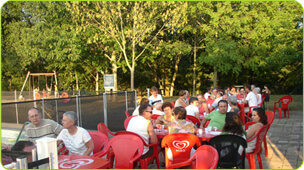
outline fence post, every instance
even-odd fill
[[[104,123],[107,127],[108,126],[107,115],[107,101],[106,92],[103,93],[103,97],[104,111]]]
[[[17,124],[19,124],[18,113],[17,101],[17,97],[16,92],[17,94],[16,88],[14,92],[15,98],[15,102],[16,114],[16,118]]]
[[[34,107],[37,108],[36,99],[35,90],[33,90],[33,94],[34,102]]]
[[[127,99],[128,99],[127,95],[127,91],[125,91],[125,95],[126,107],[126,111],[128,111],[128,103]]]
[[[45,115],[44,108],[45,110],[44,105],[44,98],[42,98],[42,111],[43,119],[45,119]]]
[[[148,87],[147,90],[147,98],[149,98],[150,89]]]
[[[135,89],[135,95],[134,93],[135,97],[135,110],[137,107],[137,91]]]
[[[59,118],[58,111],[58,105],[57,101],[58,103],[57,99],[55,99],[56,109],[56,115],[57,123]]]
[[[82,126],[82,119],[81,106],[81,93],[80,92],[82,91],[78,90],[79,95],[78,93],[79,97],[78,101],[79,105],[79,111],[81,122],[81,128]]]
[[[80,118],[78,106],[79,106],[78,103],[78,95],[76,95],[76,109],[78,120],[78,126],[83,127],[80,125],[80,121],[81,119]]]

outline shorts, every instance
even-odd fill
[[[269,96],[265,97],[265,101],[264,99],[265,102],[269,102],[270,97]]]
[[[153,146],[150,146],[148,151],[143,155],[139,158],[142,159],[144,159],[152,156],[154,152],[153,151]]]

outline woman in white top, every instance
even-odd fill
[[[268,123],[267,120],[267,115],[265,114],[265,110],[262,108],[254,108],[252,112],[252,121],[255,122],[247,131],[247,140],[249,140],[253,138],[263,125],[266,125]],[[250,142],[247,143],[247,146],[246,153],[250,153],[254,151],[256,144],[256,138]]]
[[[74,154],[75,155],[84,155],[89,156],[93,154],[94,145],[90,135],[89,134],[84,128],[76,126],[78,119],[76,113],[72,111],[68,111],[63,114],[62,123],[64,129],[61,131],[57,138],[58,140],[58,145],[59,145],[63,142],[68,150],[70,155]]]

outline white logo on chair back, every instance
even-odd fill
[[[177,141],[173,141],[173,145],[177,150],[175,151],[180,152],[185,152],[185,147],[186,149],[189,145],[189,142],[185,140],[181,141],[175,140]]]
[[[59,161],[59,168],[64,169],[77,169],[81,166],[85,165],[90,164],[95,161],[92,159],[77,159],[68,161],[68,159],[63,159],[65,160]]]
[[[287,104],[289,101],[289,99],[284,99],[282,100],[284,104]]]

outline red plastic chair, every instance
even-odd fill
[[[207,120],[203,127],[205,128],[209,125],[210,121],[211,120]]]
[[[266,111],[268,125],[269,125],[267,129],[266,133],[267,135],[268,131],[274,120],[274,113],[271,111]],[[265,156],[268,157],[268,149],[267,147],[266,134],[263,140],[265,152]]]
[[[101,151],[101,150],[108,141],[109,139],[106,135],[97,131],[88,131],[88,132],[90,135],[94,144],[94,147],[93,154],[97,153],[97,152]]]
[[[241,104],[237,103],[237,106],[240,110],[239,115],[242,122],[244,126],[245,123],[245,104]]]
[[[188,115],[186,115],[186,120],[189,120],[193,122],[193,124],[194,124],[198,127],[200,127],[200,123],[201,124],[199,120],[194,116]]]
[[[158,153],[159,155],[158,150],[158,144],[149,144],[149,145],[143,140],[141,136],[133,132],[127,131],[120,131],[115,134],[117,135],[125,135],[125,134],[138,136],[139,137],[141,138],[144,145],[145,146],[149,147],[152,146],[153,148],[153,155],[150,157],[144,159],[140,159],[141,170],[142,169],[146,169],[148,168],[148,164],[150,160],[155,158],[156,159],[156,163],[159,170],[160,169],[159,158]]]
[[[108,132],[109,133],[114,136],[115,134],[116,133],[111,132],[108,128],[104,123],[99,123],[97,126],[98,132],[105,134],[108,138],[109,138]]]
[[[175,107],[175,101],[171,102],[171,103],[174,109]]]
[[[255,160],[254,155],[257,154],[257,156],[259,164],[260,169],[263,169],[261,157],[260,155],[262,151],[262,143],[264,138],[265,138],[269,124],[262,126],[260,129],[252,139],[248,140],[246,140],[248,144],[248,142],[250,142],[256,138],[257,142],[256,141],[256,146],[254,152],[250,153],[246,153],[246,157],[248,160],[249,164],[249,168],[251,169],[255,169]],[[249,121],[248,123],[250,123]]]
[[[57,151],[58,153],[58,155],[68,155],[69,151],[65,146],[63,142],[62,145],[62,147]]]
[[[126,130],[130,120],[134,117],[138,115],[134,115],[134,116],[127,117],[124,122],[124,126],[125,130]]]
[[[194,155],[191,156],[191,158],[183,162],[175,163],[165,168],[170,169],[172,169],[180,167],[185,167],[183,166],[191,165],[191,169],[214,169],[216,168],[218,163],[219,157],[217,150],[211,146],[207,145],[202,145],[195,151]]]
[[[107,154],[110,149],[111,148],[112,148],[114,156],[115,156],[115,169],[134,169],[134,163],[139,160],[139,159],[142,155],[144,147],[144,145],[141,138],[137,136],[133,135],[129,135],[125,134],[127,135],[119,135],[112,137],[109,141],[105,146],[103,150],[93,155],[95,157],[102,157],[106,154]]]
[[[286,119],[286,111],[288,111],[288,118],[290,118],[289,109],[288,104],[289,106],[289,103],[293,101],[293,98],[290,96],[284,96],[280,98],[279,101],[274,103],[274,114],[275,114],[277,108],[279,112],[279,119],[281,119],[281,113],[283,109],[284,111],[284,116]],[[278,102],[279,104],[281,101],[282,105],[283,106],[279,107],[277,106]]]
[[[126,117],[130,117],[131,115],[127,112],[129,111],[125,111],[125,113]]]
[[[161,147],[164,148],[165,148],[165,162],[166,168],[167,168],[173,164],[176,163],[188,160],[190,157],[191,150],[194,145],[196,144],[197,147],[201,145],[201,143],[198,137],[194,135],[185,133],[177,133],[173,134],[170,134],[165,136],[162,141],[161,143]],[[173,161],[169,160],[167,154],[167,152],[169,148],[171,149],[173,157]]]
[[[262,99],[261,103],[260,103],[256,106],[249,107],[249,112],[247,112],[247,121],[245,122],[248,122],[249,118],[252,113],[253,108],[262,107],[263,103],[264,103],[265,97],[263,98]]]
[[[157,119],[160,115],[156,114],[152,114],[151,119],[152,124],[154,124]]]

